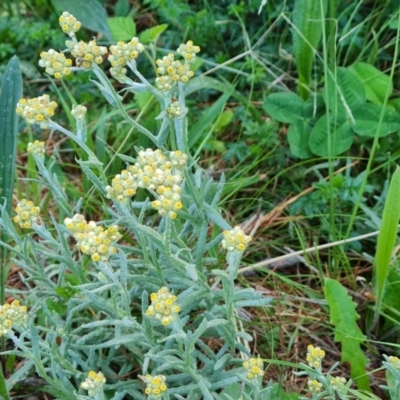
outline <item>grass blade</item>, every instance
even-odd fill
[[[15,111],[17,103],[22,96],[22,79],[20,70],[19,59],[15,56],[10,59],[3,78],[0,97],[0,204],[6,204],[8,212],[11,208],[11,203],[14,184],[17,135],[17,124],[18,118]],[[3,248],[0,259],[1,263],[0,274],[0,301],[2,305],[5,300],[5,296],[4,289],[6,277],[5,264],[6,256],[5,251]],[[6,238],[3,232],[1,236],[3,242],[6,242]]]
[[[14,183],[14,176],[16,152],[17,134],[17,116],[15,111],[16,105],[22,96],[22,81],[18,57],[12,57],[7,66],[6,72],[3,78],[0,97],[0,204],[3,204],[4,200],[7,202],[7,209],[9,210],[11,206],[11,201]]]
[[[293,32],[293,44],[298,75],[298,93],[305,101],[309,96],[309,92],[308,88],[311,80],[311,75],[314,57],[315,52],[321,39],[324,21],[323,17],[326,13],[326,0],[296,0],[294,5],[293,16],[294,31]]]
[[[14,184],[17,135],[17,126],[18,118],[15,111],[17,103],[22,96],[22,80],[19,62],[18,58],[15,56],[10,59],[3,77],[0,96],[0,204],[5,205],[8,211],[11,209],[12,196]],[[6,263],[6,252],[4,248],[0,250],[0,301],[3,305],[5,301]],[[0,395],[2,399],[9,400],[3,372],[0,366]],[[7,242],[7,235],[2,231],[1,238],[2,242]],[[0,347],[4,348],[4,342],[2,342]]]
[[[398,166],[391,180],[386,201],[384,207],[380,231],[378,236],[376,253],[375,258],[376,282],[377,303],[375,313],[375,319],[378,317],[381,305],[383,292],[394,247],[397,236],[398,226],[400,215],[400,169]]]

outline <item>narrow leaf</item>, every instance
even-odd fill
[[[382,299],[383,292],[393,251],[397,236],[399,219],[400,219],[400,169],[398,166],[394,173],[389,186],[387,198],[385,202],[382,219],[382,223],[378,237],[375,259],[376,277],[376,283],[377,303],[376,314],[378,314]]]
[[[18,57],[12,57],[7,66],[6,72],[3,78],[0,97],[0,204],[3,204],[3,197],[6,200],[8,213],[11,206],[11,202],[14,183],[14,175],[16,154],[17,132],[17,124],[18,118],[15,111],[17,103],[22,96],[22,81]]]
[[[321,38],[323,25],[325,24],[324,17],[326,13],[327,0],[296,0],[293,12],[293,45],[299,82],[298,87],[298,92],[303,99],[309,98],[309,93],[307,89],[311,80],[311,74],[314,57],[314,52],[316,52]]]

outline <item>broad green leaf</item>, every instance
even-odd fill
[[[357,109],[353,114],[355,121],[351,128],[358,134],[362,136],[366,136],[375,137],[379,127],[379,122],[381,113],[384,112],[383,120],[380,129],[379,136],[383,137],[400,130],[400,115],[396,112],[387,107],[385,108],[375,104],[367,104]]]
[[[364,87],[366,92],[367,99],[374,103],[379,104],[383,104],[385,99],[386,93],[390,96],[393,91],[393,84],[389,76],[385,74],[370,64],[360,62],[354,64],[349,67],[349,70],[355,75],[356,75]]]
[[[327,82],[327,86],[324,91],[324,98],[325,102],[331,111],[338,115],[349,115],[350,111],[352,114],[356,109],[365,104],[366,100],[366,95],[364,87],[358,78],[346,68],[340,67],[337,70],[336,77],[329,75]]]
[[[400,168],[397,167],[391,180],[383,211],[382,222],[378,237],[375,258],[376,280],[377,306],[375,311],[378,315],[381,304],[383,292],[394,247],[397,237],[398,229],[398,225],[400,217]]]
[[[151,42],[155,42],[157,41],[159,36],[168,28],[168,24],[161,24],[147,29],[140,33],[139,38],[139,39],[142,44],[146,44]]]
[[[302,119],[302,112],[304,103],[300,96],[292,92],[284,92],[282,93],[275,93],[268,96],[264,102],[263,106],[266,111],[271,118],[284,123],[292,123],[297,120]]]
[[[112,38],[107,22],[107,14],[101,3],[97,0],[53,0],[55,6],[59,11],[61,16],[61,12],[67,11],[72,14],[76,19],[82,23],[82,26],[93,31],[102,33],[107,39],[111,40]]]
[[[366,367],[368,360],[362,351],[360,345],[366,338],[357,325],[357,321],[360,317],[356,311],[356,305],[348,294],[346,289],[336,280],[328,278],[326,279],[324,288],[325,298],[329,306],[330,318],[330,322],[335,326],[335,341],[341,342],[342,348],[342,356],[341,361],[350,363],[351,370],[351,376],[358,385],[359,389],[370,391],[368,376],[366,374]]]
[[[129,12],[130,8],[129,0],[118,0],[114,7],[115,16],[118,17],[122,17],[126,16]]]
[[[298,86],[298,92],[303,99],[309,98],[309,92],[307,89],[310,85],[311,77],[311,73],[313,65],[314,55],[318,48],[322,33],[323,26],[325,23],[324,18],[326,14],[327,6],[327,0],[296,0],[293,11],[293,45],[295,58],[299,81]]]
[[[294,156],[303,159],[309,158],[312,154],[310,149],[309,142],[311,131],[311,127],[306,121],[302,120],[297,120],[290,125],[287,136],[291,151]]]
[[[324,96],[320,93],[315,93],[313,96],[308,98],[304,103],[302,113],[303,118],[308,119],[318,119],[323,115],[326,113],[326,106],[323,97]]]
[[[113,40],[118,41],[127,41],[132,39],[136,34],[136,27],[132,17],[115,17],[111,18],[108,18],[107,21]]]
[[[334,156],[341,154],[350,148],[353,141],[353,135],[349,121],[335,118],[335,115],[332,115],[328,124],[328,119],[326,115],[324,115],[316,123],[311,132],[309,142],[310,148],[313,153],[322,157]],[[328,130],[329,128],[330,135],[328,135]]]

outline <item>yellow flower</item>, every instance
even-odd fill
[[[29,201],[23,198],[17,205],[14,211],[18,214],[13,218],[14,222],[19,224],[21,228],[30,229],[32,225],[38,221],[39,217],[40,208],[34,205],[32,201]]]
[[[145,392],[148,396],[153,395],[155,399],[156,398],[161,397],[162,393],[164,393],[167,389],[167,387],[165,383],[166,379],[167,378],[163,375],[152,376],[148,373],[145,377],[141,376],[139,377],[145,382],[147,386],[146,387]]]
[[[87,378],[80,385],[83,389],[88,391],[88,395],[92,397],[96,396],[102,391],[103,387],[106,382],[106,380],[103,373],[101,372],[96,373],[95,371],[90,371]]]
[[[243,362],[243,366],[245,369],[247,373],[247,378],[250,379],[254,379],[258,377],[263,377],[264,373],[263,367],[263,363],[262,358],[259,357],[255,358],[251,358],[248,360]]]
[[[41,60],[39,60],[39,65],[45,68],[46,73],[53,76],[57,79],[59,79],[71,73],[72,60],[65,57],[64,53],[58,52],[52,49],[48,51],[42,51],[40,54]]]
[[[59,22],[62,29],[64,33],[71,37],[74,37],[76,32],[79,31],[79,30],[81,26],[81,22],[77,21],[75,17],[66,11],[65,10],[59,18]]]
[[[246,248],[248,244],[252,239],[251,236],[247,236],[244,232],[239,226],[235,226],[231,231],[225,230],[223,233],[224,238],[221,243],[223,248],[229,251],[238,251],[243,252]]]
[[[27,99],[21,99],[17,104],[16,113],[26,120],[27,123],[30,124],[40,123],[40,127],[43,129],[47,129],[49,125],[50,118],[54,115],[54,111],[57,107],[57,103],[53,101],[50,101],[49,95],[45,94],[39,97],[26,100]]]
[[[319,347],[314,347],[314,346],[310,344],[307,348],[307,352],[306,359],[309,366],[315,369],[319,369],[321,366],[321,362],[325,355],[325,351],[323,350]]]
[[[177,315],[180,311],[180,307],[175,304],[177,297],[169,292],[169,289],[166,287],[161,287],[157,293],[152,293],[150,297],[151,301],[151,304],[146,311],[146,315],[147,315],[159,320],[164,326],[166,326],[173,322]]]

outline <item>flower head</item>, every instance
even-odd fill
[[[57,103],[53,101],[50,101],[49,95],[45,94],[36,98],[28,99],[21,98],[17,104],[16,113],[25,119],[27,123],[32,124],[39,123],[42,129],[47,129],[49,125],[50,118],[54,115],[54,111],[57,107]]]
[[[76,120],[84,120],[87,112],[87,108],[85,106],[81,105],[77,105],[72,107],[71,113]]]
[[[195,61],[196,57],[196,53],[200,52],[200,48],[199,46],[195,46],[193,45],[193,41],[189,40],[186,44],[181,44],[177,50],[177,53],[181,55],[185,60],[185,63],[192,63]]]
[[[171,118],[176,118],[182,115],[182,110],[178,101],[173,101],[169,106],[167,109],[168,115]]]
[[[145,393],[149,396],[151,396],[156,399],[157,398],[161,397],[161,396],[167,389],[167,387],[165,383],[166,379],[167,378],[163,375],[152,376],[149,374],[145,375],[147,376],[142,377],[142,378],[146,384],[146,386]]]
[[[330,380],[330,384],[333,389],[338,392],[343,392],[344,389],[347,381],[346,380],[344,377],[334,377]]]
[[[223,233],[224,238],[221,243],[223,248],[229,251],[238,251],[243,252],[246,248],[248,244],[252,239],[251,236],[245,235],[244,231],[238,226],[235,226],[233,230],[225,230]]]
[[[190,66],[188,63],[182,64],[180,60],[175,60],[173,52],[165,56],[161,59],[156,60],[157,67],[156,72],[162,76],[156,79],[156,83],[159,89],[166,91],[170,90],[175,82],[179,82],[187,83],[192,76],[193,78],[194,72],[190,70]]]
[[[155,81],[156,84],[158,88],[159,89],[163,91],[169,91],[172,87],[174,83],[171,78],[170,76],[166,75],[165,76],[157,77]]]
[[[76,32],[81,28],[81,22],[77,21],[77,19],[72,15],[68,12],[64,11],[60,17],[59,18],[59,22],[62,29],[64,33],[71,37],[74,37]]]
[[[400,359],[398,357],[392,356],[388,356],[387,359],[388,363],[392,366],[397,370],[400,370]]]
[[[14,211],[18,214],[13,218],[14,222],[19,224],[21,228],[30,229],[32,225],[38,221],[39,217],[40,208],[34,205],[34,203],[23,198],[17,205]]]
[[[325,351],[323,350],[319,347],[314,347],[314,346],[310,344],[307,348],[307,354],[306,359],[309,366],[315,369],[319,369],[321,366],[321,362],[325,355]]]
[[[118,80],[123,79],[126,74],[126,68],[123,67],[130,61],[137,58],[144,50],[144,46],[140,43],[138,37],[133,37],[130,42],[126,43],[122,41],[119,42],[115,45],[110,46],[110,54],[108,58],[112,66],[110,70],[111,75]]]
[[[102,390],[104,385],[106,382],[106,380],[103,373],[101,372],[95,373],[97,372],[91,371],[90,371],[87,378],[82,382],[80,386],[85,390],[87,390],[89,396],[94,397],[99,394]]]
[[[45,68],[46,73],[53,76],[57,79],[59,79],[71,73],[72,60],[65,57],[64,53],[58,52],[52,49],[48,51],[42,51],[40,54],[41,60],[39,60],[39,65]]]
[[[262,359],[259,357],[255,358],[251,358],[248,360],[243,362],[243,366],[245,369],[247,373],[247,378],[251,380],[256,378],[258,377],[262,377],[264,376],[263,363]]]
[[[110,199],[114,199],[121,203],[127,204],[132,196],[136,194],[136,191],[138,187],[138,183],[132,173],[126,170],[123,170],[112,179],[112,186],[106,186],[107,193],[106,197]]]
[[[28,153],[30,153],[38,156],[42,158],[44,158],[45,152],[45,142],[37,140],[36,140],[32,143],[28,143],[27,149]]]
[[[5,335],[9,333],[13,326],[21,325],[25,323],[27,319],[27,306],[20,306],[19,300],[15,300],[10,304],[6,303],[0,307],[0,337]]]
[[[83,216],[78,213],[71,218],[67,218],[64,220],[64,224],[73,235],[73,236],[77,241],[77,248],[83,253],[91,256],[92,260],[96,262],[101,261],[106,262],[111,255],[115,254],[117,250],[115,246],[112,246],[122,237],[118,230],[118,226],[114,225],[105,230],[102,226],[97,226],[94,221],[87,222]]]
[[[93,40],[88,43],[81,41],[77,43],[72,41],[66,41],[67,46],[71,51],[72,56],[76,58],[76,62],[77,66],[82,67],[86,69],[90,69],[92,67],[93,63],[100,64],[103,62],[103,57],[107,52],[107,48],[103,46],[98,46],[95,40]]]
[[[114,199],[121,203],[129,204],[130,199],[136,192],[137,188],[144,188],[154,192],[156,199],[151,203],[153,208],[157,210],[161,216],[168,216],[173,219],[177,217],[177,212],[183,208],[181,200],[181,184],[183,180],[183,175],[182,170],[187,162],[188,156],[180,151],[171,152],[163,154],[160,150],[145,149],[139,151],[136,164],[130,166],[114,177],[110,185],[106,186],[107,198]]]
[[[323,388],[323,384],[319,382],[316,380],[311,380],[311,379],[307,381],[308,389],[311,391],[309,392],[316,393],[321,392],[322,388]]]
[[[151,293],[151,304],[148,308],[146,312],[146,316],[152,317],[159,320],[164,326],[166,326],[173,322],[177,315],[180,311],[180,307],[175,304],[177,297],[169,292],[169,290],[167,287],[163,287],[156,293]]]

